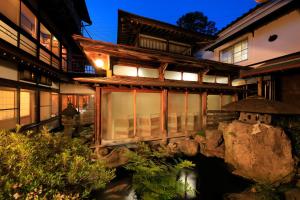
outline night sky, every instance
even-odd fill
[[[86,28],[93,39],[116,43],[117,37],[117,11],[120,9],[139,15],[173,24],[176,24],[177,19],[185,13],[193,11],[202,11],[210,20],[215,21],[218,29],[220,29],[228,24],[252,8],[256,6],[255,0],[86,0],[90,16],[93,23],[92,26]]]

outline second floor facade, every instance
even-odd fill
[[[211,59],[217,61],[245,66],[255,67],[266,61],[291,54],[296,53],[300,51],[300,42],[299,38],[300,24],[300,8],[296,1],[290,0],[285,1],[279,0],[271,1],[265,4],[259,5],[255,9],[233,23],[219,33],[218,38],[213,44],[208,47],[208,51],[202,53],[203,58]]]

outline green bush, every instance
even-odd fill
[[[104,188],[107,183],[114,178],[114,170],[107,169],[101,161],[91,159],[93,155],[90,148],[82,143],[80,139],[70,139],[50,134],[45,128],[41,133],[35,134],[31,132],[24,134],[0,130],[0,199],[78,199],[87,198],[92,190]]]
[[[136,151],[132,152],[133,151],[128,152],[129,163],[124,167],[128,170],[133,171],[133,188],[135,189],[137,196],[144,200],[153,200],[157,199],[164,200],[169,200],[174,199],[180,196],[183,196],[185,191],[187,191],[191,188],[177,179],[177,176],[182,169],[187,168],[193,167],[195,165],[189,161],[181,160],[173,162],[168,162],[166,156],[165,152],[155,151],[151,150],[149,146],[143,143],[140,143]]]

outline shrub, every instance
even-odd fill
[[[106,183],[114,178],[114,170],[107,169],[101,161],[91,159],[93,155],[90,148],[82,143],[80,139],[69,139],[61,136],[53,135],[45,129],[35,135],[32,131],[25,134],[5,131],[0,131],[0,199],[72,199],[87,198],[92,190],[100,189],[105,187]]]
[[[170,162],[166,161],[165,152],[155,151],[151,150],[149,146],[143,143],[140,143],[136,151],[132,152],[133,151],[128,152],[129,163],[124,167],[128,170],[133,171],[133,187],[138,195],[144,200],[152,200],[157,199],[164,200],[168,200],[183,196],[185,191],[189,190],[189,187],[176,178],[180,171],[184,168],[189,168],[194,166],[193,162],[181,160]]]

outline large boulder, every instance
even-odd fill
[[[198,153],[199,145],[196,141],[192,140],[183,140],[178,143],[178,147],[181,152],[187,156],[196,156]]]
[[[294,172],[295,162],[292,156],[292,150],[290,141],[286,135],[282,128],[274,127],[263,124],[249,124],[238,121],[234,121],[224,129],[223,135],[225,143],[225,162],[231,165],[234,169],[233,173],[260,183],[267,184],[273,184],[290,181]]]
[[[195,141],[199,143],[200,147],[200,152],[204,155],[208,157],[215,157],[224,158],[224,146],[222,133],[223,132],[216,129],[207,129],[205,132],[205,136],[202,136],[198,135],[195,137]]]

